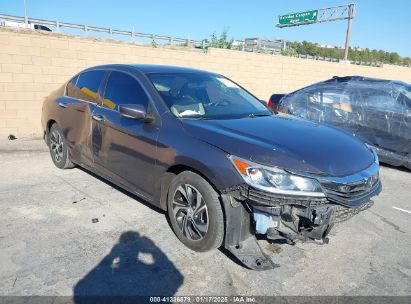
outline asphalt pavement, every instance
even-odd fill
[[[60,295],[73,296],[89,294],[122,295],[345,295],[411,295],[411,171],[383,166],[381,170],[383,190],[373,207],[334,227],[328,245],[304,244],[278,246],[261,240],[261,245],[281,267],[270,271],[258,272],[245,269],[220,250],[204,253],[193,252],[180,243],[171,230],[162,211],[158,210],[82,169],[61,170],[54,167],[42,138],[28,137],[10,141],[3,138],[0,143],[0,295]]]

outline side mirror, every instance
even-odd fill
[[[284,94],[273,94],[270,98],[268,103],[268,107],[277,112],[280,110],[280,103],[281,99],[286,95]]]
[[[145,107],[139,104],[128,104],[126,105],[119,105],[118,108],[119,113],[124,117],[140,120],[143,120],[148,122],[152,120],[152,118],[148,116]]]

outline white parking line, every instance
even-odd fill
[[[397,210],[411,214],[411,211],[404,209],[396,207],[393,206],[392,208]]]

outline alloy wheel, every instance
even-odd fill
[[[204,238],[208,230],[209,219],[207,207],[202,195],[196,188],[189,184],[181,184],[176,190],[173,196],[173,204],[172,206],[174,218],[182,234],[188,239],[192,241],[198,241]]]
[[[57,130],[53,130],[51,134],[50,135],[50,148],[52,152],[52,156],[53,156],[56,162],[60,163],[63,158],[63,144],[64,146],[63,140],[61,135]]]

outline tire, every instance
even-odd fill
[[[171,226],[178,239],[189,248],[195,251],[202,252],[211,250],[220,247],[223,241],[224,235],[224,217],[218,193],[213,188],[206,180],[197,174],[190,171],[184,171],[176,176],[172,181],[170,185],[167,197],[167,211]],[[186,198],[191,197],[191,199]]]
[[[56,167],[63,169],[69,169],[75,166],[71,161],[69,157],[68,148],[67,144],[62,131],[60,127],[55,123],[51,127],[48,133],[48,141],[50,153],[52,160]]]

